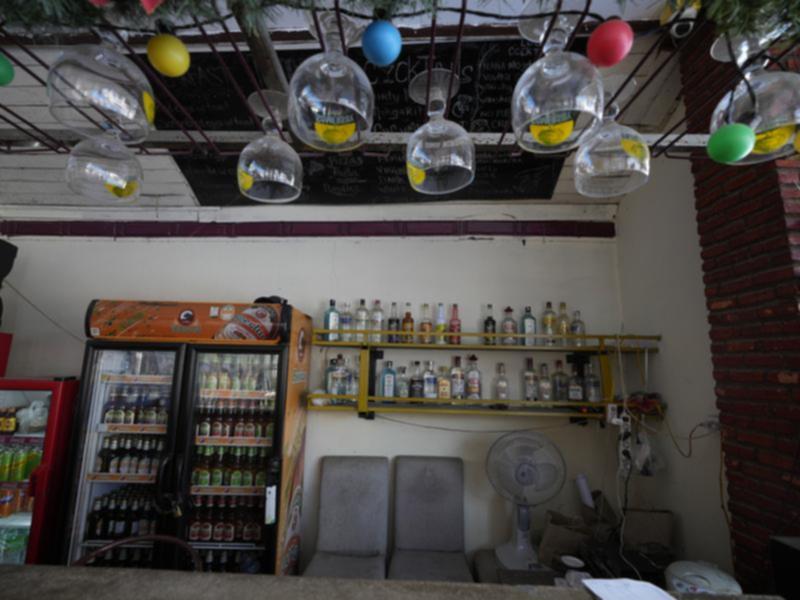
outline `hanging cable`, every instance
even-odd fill
[[[457,33],[455,53],[453,58],[445,101],[446,103],[445,107],[444,118],[447,119],[452,106],[452,96],[454,81],[458,72],[460,74],[461,54],[464,25],[466,13],[467,0],[462,0],[461,11]]]
[[[82,345],[84,344],[85,340],[75,334],[62,325],[40,308],[7,279],[2,284],[10,289],[22,300],[54,326]]]

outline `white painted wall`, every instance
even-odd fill
[[[668,404],[668,418],[677,436],[686,436],[694,425],[716,414],[714,387],[699,245],[695,216],[693,180],[688,161],[655,160],[649,185],[624,199],[618,214],[618,246],[620,289],[625,331],[647,330],[659,332],[664,336],[657,355],[650,362],[650,389],[661,393]],[[695,441],[692,458],[682,458],[670,442],[665,427],[658,427],[662,435],[656,436],[657,446],[667,463],[667,468],[649,481],[639,477],[633,484],[640,487],[645,505],[672,510],[677,516],[677,541],[680,554],[688,558],[708,560],[730,570],[730,549],[728,533],[720,506],[719,476],[720,462],[720,440],[717,434]],[[687,440],[678,440],[685,452],[688,448]]]

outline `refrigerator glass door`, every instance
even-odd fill
[[[0,390],[0,564],[21,564],[25,562],[32,519],[34,498],[29,495],[29,476],[42,460],[45,432],[48,420],[52,392],[45,390]]]
[[[157,533],[156,482],[164,457],[171,410],[176,406],[173,387],[177,357],[177,350],[97,349],[92,352],[83,398],[88,418],[83,424],[85,436],[81,454],[77,499],[73,516],[69,561],[74,561],[112,540]],[[104,566],[151,566],[153,542],[137,542],[106,553],[99,559],[89,564]]]
[[[205,570],[254,573],[263,572],[268,565],[265,556],[266,525],[271,525],[267,497],[271,476],[269,469],[274,443],[276,396],[280,358],[278,354],[227,352],[199,352],[195,354],[194,378],[189,389],[192,402],[192,455],[187,476],[190,480],[189,507],[186,523],[186,540],[201,553]]]

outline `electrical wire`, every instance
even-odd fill
[[[424,429],[458,433],[479,434],[500,434],[533,431],[537,431],[561,429],[569,427],[574,424],[568,423],[548,426],[517,429],[483,430],[476,430],[444,427],[440,426],[428,425],[410,422],[395,418],[385,416],[380,414],[375,414],[376,419],[388,421],[398,424]]]
[[[82,345],[84,344],[85,340],[75,334],[59,323],[40,308],[31,300],[18,289],[8,280],[6,278],[4,285],[16,293],[19,298],[21,299],[53,325]]]

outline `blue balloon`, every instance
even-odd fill
[[[378,66],[384,67],[393,63],[398,57],[402,48],[402,39],[398,30],[391,22],[383,20],[378,20],[371,23],[364,32],[362,38],[362,49],[367,59],[372,63]]]

